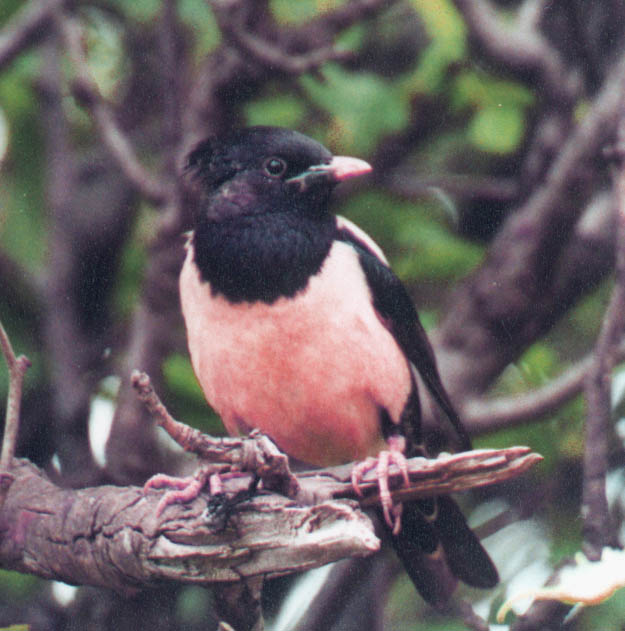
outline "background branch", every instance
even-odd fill
[[[0,506],[1,506],[11,478],[6,475],[12,468],[19,427],[23,380],[26,372],[30,365],[30,361],[23,355],[16,357],[8,336],[0,321],[0,348],[7,364],[9,375],[9,388],[6,409],[4,431],[0,456],[0,469],[1,473],[0,488]]]
[[[605,487],[606,481],[609,446],[609,436],[612,419],[611,392],[611,375],[618,356],[618,350],[625,332],[625,170],[621,163],[619,171],[614,180],[617,245],[616,250],[615,284],[597,342],[593,360],[586,379],[586,398],[588,410],[584,456],[584,479],[582,513],[584,517],[585,554],[592,560],[600,560],[603,547],[607,545],[615,545],[616,537],[611,523]],[[621,113],[617,138],[618,148],[625,146],[625,116]],[[621,101],[621,108],[625,103],[625,95]]]
[[[110,107],[103,99],[96,84],[91,75],[83,49],[83,37],[79,24],[61,11],[56,11],[55,16],[55,24],[62,38],[75,72],[75,77],[72,83],[72,91],[78,102],[88,110],[93,119],[104,145],[118,164],[124,174],[141,195],[158,207],[166,202],[169,192],[159,181],[142,166],[129,139],[120,128]]]
[[[159,579],[201,583],[235,581],[242,577],[278,575],[319,566],[347,556],[369,554],[380,547],[369,520],[359,513],[353,500],[343,501],[329,499],[310,505],[296,504],[284,496],[261,494],[250,500],[247,491],[251,477],[236,477],[224,481],[224,493],[234,501],[230,506],[217,496],[212,500],[201,497],[186,505],[172,504],[158,517],[155,508],[163,493],[155,492],[144,494],[140,488],[98,487],[75,491],[57,488],[33,465],[23,460],[12,470],[16,480],[0,513],[0,528],[5,534],[0,544],[0,562],[3,567],[72,583],[104,586],[125,592]],[[524,448],[498,451],[485,450],[443,457],[430,462],[418,457],[408,462],[411,486],[399,488],[402,474],[392,470],[393,498],[404,500],[494,483],[520,474],[541,459]],[[302,495],[310,498],[355,497],[350,478],[351,465],[299,474]],[[377,504],[377,481],[365,475],[361,486],[365,496],[363,507]],[[243,492],[246,503],[235,503]],[[226,453],[233,453],[231,446],[224,442]],[[75,557],[77,546],[80,550],[80,560]]]
[[[29,47],[38,43],[46,36],[48,28],[51,24],[53,14],[64,4],[63,0],[29,0],[10,23],[6,25],[0,33],[0,71],[9,64],[22,52]]]

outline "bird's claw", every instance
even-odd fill
[[[353,467],[351,475],[351,481],[355,492],[362,497],[363,493],[359,485],[364,475],[369,471],[375,469],[378,483],[379,495],[385,521],[392,530],[393,534],[397,535],[401,528],[401,522],[402,504],[393,504],[389,484],[389,469],[391,464],[395,464],[399,469],[402,475],[404,485],[409,485],[408,467],[406,459],[403,453],[404,447],[404,439],[398,436],[389,438],[388,443],[390,449],[381,451],[376,459],[371,457]]]
[[[220,474],[209,468],[199,468],[193,476],[183,477],[178,477],[161,474],[157,474],[148,479],[142,488],[145,495],[151,489],[161,489],[166,488],[173,489],[166,492],[160,500],[156,508],[156,517],[160,516],[165,509],[171,504],[189,502],[197,498],[208,482],[210,495],[215,495],[222,492],[222,482]]]

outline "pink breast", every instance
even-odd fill
[[[311,279],[306,289],[290,299],[283,298],[270,305],[258,302],[231,304],[221,296],[211,296],[209,284],[202,283],[189,251],[180,279],[181,300],[193,366],[208,401],[221,416],[229,433],[236,434],[244,427],[255,427],[266,433],[289,455],[312,464],[325,465],[355,460],[377,452],[383,445],[379,419],[380,406],[387,409],[393,421],[398,422],[411,387],[408,363],[390,333],[382,325],[373,308],[365,278],[351,247],[337,241],[319,273]]]

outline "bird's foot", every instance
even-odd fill
[[[238,472],[219,473],[213,466],[200,467],[192,476],[184,477],[179,477],[162,474],[156,474],[146,481],[143,488],[144,495],[151,489],[161,489],[166,488],[171,489],[163,495],[156,508],[156,515],[160,516],[170,504],[191,502],[198,497],[203,489],[208,485],[209,493],[212,497],[223,492],[223,478],[241,474]]]
[[[397,535],[401,529],[401,522],[402,504],[393,504],[389,486],[389,466],[394,463],[400,470],[405,485],[409,484],[407,461],[404,455],[405,445],[405,439],[400,436],[391,436],[388,440],[388,450],[381,451],[377,458],[370,457],[354,466],[351,475],[351,479],[354,490],[360,497],[362,492],[359,486],[363,476],[369,471],[375,469],[378,483],[379,495],[385,521],[392,530],[393,534]]]

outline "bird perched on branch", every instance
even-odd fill
[[[200,201],[180,280],[181,301],[193,367],[208,401],[220,415],[230,434],[246,433],[255,427],[270,436],[285,453],[306,463],[325,466],[376,457],[355,469],[355,484],[364,470],[376,466],[380,477],[383,523],[393,534],[388,537],[420,593],[433,604],[447,601],[458,579],[474,586],[489,588],[498,583],[497,571],[453,500],[445,496],[394,507],[387,492],[386,470],[390,461],[402,468],[406,457],[422,454],[417,373],[456,431],[464,448],[470,448],[470,440],[442,385],[431,348],[408,293],[389,266],[380,248],[358,226],[329,212],[329,198],[337,183],[372,170],[366,162],[355,158],[335,157],[319,143],[294,131],[269,127],[253,127],[201,142],[188,156],[187,169],[200,189]]]

